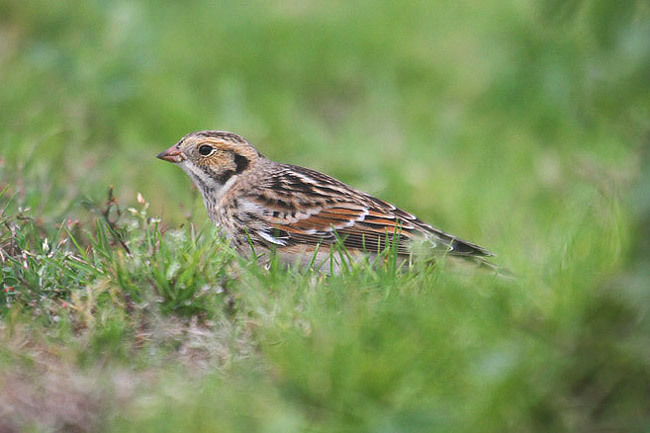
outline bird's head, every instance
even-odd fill
[[[190,176],[198,188],[205,194],[210,190],[219,190],[233,177],[241,174],[263,157],[249,142],[239,135],[230,132],[209,130],[190,133],[182,138],[179,142],[157,155],[160,159],[177,164]]]

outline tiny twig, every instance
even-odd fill
[[[117,221],[121,215],[121,209],[119,208],[119,204],[113,193],[114,189],[114,185],[110,185],[108,192],[108,197],[105,209],[101,211],[102,214],[113,236],[119,243],[129,256],[131,252],[122,237],[117,226]],[[110,212],[113,207],[116,209],[117,218],[115,221],[111,221],[110,216]]]

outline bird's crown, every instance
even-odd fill
[[[183,137],[175,146],[189,159],[198,161],[211,159],[209,157],[216,153],[231,152],[240,155],[250,160],[260,156],[259,152],[245,139],[237,134],[225,131],[211,130],[204,130],[190,133]]]

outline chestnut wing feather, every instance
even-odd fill
[[[419,220],[413,215],[398,208],[391,204],[362,192],[320,172],[296,166],[282,165],[280,169],[262,183],[262,193],[246,198],[264,210],[261,215],[269,230],[256,238],[262,243],[268,244],[270,239],[278,246],[307,245],[330,245],[341,241],[346,248],[363,250],[369,252],[379,252],[395,243],[399,255],[410,255],[410,241],[417,238],[428,238],[433,248],[453,255],[476,256],[491,256],[490,252],[476,245],[443,232]]]

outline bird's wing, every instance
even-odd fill
[[[300,245],[329,245],[341,242],[346,248],[379,253],[388,247],[396,248],[399,255],[409,255],[411,243],[414,239],[425,239],[432,250],[453,255],[470,256],[490,256],[490,252],[478,246],[450,235],[422,222],[413,215],[398,208],[391,204],[371,196],[317,171],[289,165],[282,165],[280,169],[274,172],[262,182],[254,195],[249,195],[245,198],[256,212],[257,219],[261,219],[264,223],[252,229],[251,237],[253,241],[280,247]]]

